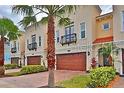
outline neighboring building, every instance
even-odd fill
[[[118,48],[116,52],[115,61],[115,66],[118,72],[122,75],[124,75],[124,5],[114,5],[113,8],[113,30],[114,42],[115,44]]]
[[[92,44],[93,52],[92,50],[93,56],[96,60],[99,66],[106,66],[112,64],[110,63],[109,63],[105,60],[107,59],[105,55],[104,57],[101,53],[102,51],[102,47],[103,47],[105,43],[112,43],[113,39],[113,14],[112,12],[110,13],[106,13],[108,14],[101,15],[97,17],[96,18],[96,31],[94,32],[95,34],[95,40],[93,42],[93,46]]]
[[[93,44],[92,43],[96,38],[95,39],[96,23],[96,17],[100,15],[101,11],[100,7],[96,5],[81,5],[83,6],[79,6],[75,12],[71,14],[69,14],[69,16],[72,22],[73,23],[65,27],[60,27],[56,25],[56,69],[61,70],[70,70],[85,71],[90,69],[92,56],[92,47],[89,47]]]
[[[25,35],[26,36],[25,39],[25,61],[27,65],[36,65],[43,64],[44,66],[44,62],[45,63],[47,67],[46,56],[46,52],[47,54],[46,50],[47,32],[47,26],[40,23],[37,24],[39,25],[32,25],[26,28]]]
[[[5,39],[4,50],[4,64],[11,64],[11,55],[10,42],[8,39]]]
[[[21,65],[25,65],[25,32],[21,32],[21,36],[17,38],[19,39],[11,41],[10,40],[11,50],[11,63],[14,64],[18,64],[20,66]]]
[[[65,70],[72,70],[85,71],[90,69],[90,62],[92,54],[90,56],[90,53],[88,52],[92,51],[92,48],[88,48],[87,50],[87,45],[91,45],[92,43],[95,39],[92,34],[95,34],[96,26],[96,21],[95,17],[100,15],[101,11],[100,7],[95,5],[82,5],[84,6],[79,6],[75,12],[71,14],[69,14],[70,19],[72,20],[72,24],[69,25],[65,27],[61,27],[56,24],[55,25],[55,36],[56,62],[56,69]],[[30,65],[41,64],[45,63],[47,67],[47,59],[46,61],[47,54],[47,50],[46,52],[47,46],[47,26],[40,23],[37,24],[39,25],[32,25],[26,28],[25,36],[26,34],[25,41],[25,62],[28,62],[25,64]]]

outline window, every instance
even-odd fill
[[[74,25],[72,24],[66,27],[65,28],[65,37],[66,35],[65,40],[69,42],[70,40],[71,42],[71,34],[74,33]]]
[[[71,34],[74,33],[74,25],[69,25],[71,26],[65,27],[65,35]]]
[[[28,49],[29,41],[29,40],[27,40],[27,47]]]
[[[104,31],[108,31],[110,27],[109,23],[104,23],[102,26],[102,27]]]
[[[124,11],[122,11],[122,32],[124,32]]]
[[[19,50],[19,41],[18,43],[18,52]]]
[[[35,43],[36,41],[36,35],[32,35],[32,43]]]
[[[80,36],[81,38],[85,38],[85,22],[81,23],[80,24]]]
[[[16,41],[14,41],[14,48],[16,48]]]
[[[41,36],[39,36],[39,46],[41,46]]]
[[[59,37],[59,31],[56,31],[56,42],[58,43],[60,38]]]

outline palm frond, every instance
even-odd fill
[[[22,19],[24,20],[21,20],[18,24],[23,27],[25,28],[32,24],[36,23],[37,21],[35,16],[27,16]]]
[[[60,18],[58,21],[58,25],[61,26],[66,26],[70,24],[71,24],[71,22],[70,18],[66,17],[67,18]]]
[[[47,24],[48,22],[48,17],[44,17],[39,21],[43,24]]]
[[[33,15],[34,13],[32,6],[26,5],[14,5],[16,6],[12,6],[12,12],[17,14],[28,15]]]

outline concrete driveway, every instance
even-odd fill
[[[40,73],[32,74],[20,76],[14,77],[10,77],[0,78],[0,88],[35,88],[43,86],[46,86],[48,81],[48,72],[42,72]],[[55,73],[55,82],[61,81],[64,80],[69,79],[76,75],[83,75],[84,73],[85,72],[77,71],[67,71],[63,70],[65,71],[56,70]]]

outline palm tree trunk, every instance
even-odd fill
[[[4,68],[3,64],[4,66],[4,37],[1,37],[0,44],[0,77],[2,74],[3,76],[5,72]]]
[[[48,87],[54,87],[54,75],[55,61],[55,47],[54,34],[55,33],[54,30],[55,29],[54,26],[54,17],[53,16],[49,16],[48,23],[48,31],[47,36],[48,34],[47,39],[47,46],[48,44],[47,49],[47,58],[48,66],[49,74],[48,83]]]

